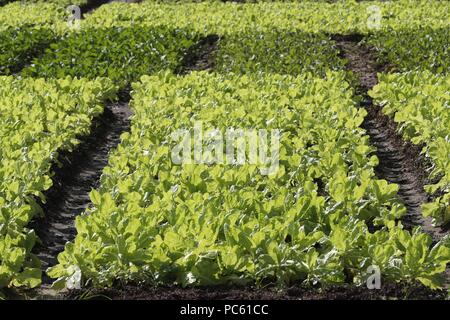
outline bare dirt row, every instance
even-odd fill
[[[46,202],[41,205],[46,216],[36,220],[33,227],[41,241],[34,249],[34,253],[39,257],[42,262],[43,271],[57,263],[57,255],[64,250],[66,242],[73,240],[76,234],[74,223],[76,216],[82,213],[90,203],[89,193],[92,189],[97,188],[103,168],[107,165],[109,152],[116,148],[120,141],[120,135],[124,132],[129,130],[130,124],[129,118],[131,114],[127,101],[109,104],[102,115],[93,122],[90,136],[81,139],[81,143],[74,152],[61,154],[59,158],[60,166],[55,164],[52,169],[55,174],[52,179],[54,185],[46,194]],[[43,283],[50,283],[50,280],[44,274]]]
[[[298,286],[296,285],[286,288],[282,288],[271,287],[258,289],[249,287],[245,288],[233,287],[226,286],[222,287],[185,288],[175,287],[146,287],[129,285],[122,287],[106,289],[76,290],[69,293],[65,298],[68,299],[80,299],[82,298],[100,300],[106,299],[119,300],[376,300],[399,299],[411,299],[426,300],[445,299],[446,295],[443,291],[436,292],[422,286],[387,283],[382,285],[382,289],[378,290],[368,290],[365,286],[357,287],[351,284],[335,286],[323,287]]]

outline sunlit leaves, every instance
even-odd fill
[[[133,84],[133,118],[131,133],[124,136],[122,143],[110,157],[110,166],[105,168],[100,189],[90,194],[95,206],[77,218],[78,235],[59,258],[59,265],[50,270],[50,276],[60,279],[58,284],[73,277],[73,270],[81,270],[83,283],[88,280],[97,285],[111,285],[117,280],[188,286],[199,285],[265,283],[270,282],[285,285],[296,281],[308,283],[343,283],[347,277],[358,283],[370,265],[379,263],[385,279],[414,281],[418,280],[435,288],[438,282],[428,282],[422,279],[438,276],[441,266],[448,258],[445,249],[430,251],[428,238],[419,232],[412,237],[397,222],[406,211],[396,196],[399,187],[375,178],[373,168],[378,163],[371,155],[373,151],[360,125],[365,114],[357,108],[343,73],[327,73],[327,79],[315,78],[309,75],[295,77],[278,75],[226,75],[194,72],[183,77],[167,73],[141,77],[141,82]],[[256,165],[216,164],[174,164],[170,159],[171,130],[182,128],[192,129],[196,120],[202,120],[206,127],[224,131],[227,127],[260,128],[280,128],[283,132],[280,142],[280,171],[272,177],[261,175]],[[439,263],[418,268],[420,261],[433,254]],[[369,231],[369,221],[381,229],[374,234]],[[415,255],[416,245],[421,254]]]
[[[41,79],[19,79],[12,77],[0,77],[0,149],[1,164],[0,173],[0,287],[11,286],[19,286],[34,287],[40,284],[41,273],[40,261],[30,253],[37,239],[35,233],[27,227],[32,218],[42,213],[36,201],[36,196],[45,201],[43,192],[49,189],[52,184],[50,169],[59,151],[70,150],[78,144],[77,137],[89,132],[91,120],[103,111],[101,104],[104,100],[115,96],[116,89],[110,80],[102,79],[91,81],[68,78],[48,81]]]
[[[42,56],[34,60],[32,65],[22,71],[24,75],[29,76],[50,78],[57,77],[61,78],[69,76],[93,79],[97,77],[107,77],[123,88],[143,75],[150,74],[163,70],[175,70],[181,63],[183,57],[189,47],[194,44],[198,36],[188,31],[166,27],[160,27],[148,28],[135,26],[128,28],[110,28],[88,29],[75,33],[68,34],[60,41],[51,45]]]
[[[401,74],[380,74],[379,78],[380,82],[370,93],[378,104],[382,104],[384,113],[392,117],[399,125],[399,130],[405,138],[415,144],[424,146],[423,151],[432,162],[433,166],[430,171],[430,179],[433,183],[424,187],[429,194],[438,194],[434,201],[423,204],[423,215],[432,217],[437,224],[444,224],[450,221],[450,131],[449,127],[450,119],[450,110],[449,106],[450,96],[449,90],[450,84],[450,75],[436,75],[427,70],[423,72],[413,72]]]

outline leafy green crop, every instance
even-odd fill
[[[153,28],[132,27],[126,28],[90,29],[75,33],[71,33],[64,37],[62,41],[52,44],[46,51],[44,55],[34,60],[33,65],[23,70],[23,74],[27,76],[42,77],[46,78],[71,76],[76,77],[83,77],[91,79],[98,77],[107,77],[111,79],[122,87],[137,79],[142,75],[150,74],[162,70],[174,70],[180,64],[187,49],[194,44],[198,37],[197,35],[188,31],[163,27]]]
[[[50,167],[57,157],[59,151],[70,150],[78,144],[77,137],[89,133],[92,119],[103,111],[102,100],[115,97],[116,89],[108,79],[90,81],[67,78],[59,80],[44,81],[43,79],[17,79],[13,77],[0,77],[0,158],[2,165],[0,169],[0,288],[7,286],[21,286],[34,287],[40,284],[40,262],[30,252],[36,240],[35,232],[27,227],[32,218],[42,213],[36,198],[44,199],[43,192],[52,186]]]
[[[5,75],[9,75],[17,72],[32,60],[32,58],[42,53],[49,44],[56,41],[57,37],[51,30],[45,29],[23,28],[10,28],[0,32],[0,74]]]
[[[343,283],[346,275],[358,284],[367,277],[367,266],[378,264],[385,279],[421,282],[433,288],[442,286],[442,274],[450,258],[448,238],[431,249],[431,238],[417,230],[412,234],[403,230],[397,221],[406,211],[397,197],[398,186],[376,179],[373,168],[378,162],[366,136],[360,126],[366,113],[352,99],[354,93],[345,80],[345,73],[327,73],[326,79],[305,75],[297,77],[278,75],[225,75],[195,72],[182,78],[168,73],[142,77],[140,83],[134,84],[132,106],[135,112],[130,133],[124,134],[122,142],[112,154],[101,178],[101,187],[90,194],[93,207],[76,219],[77,237],[58,257],[59,264],[48,271],[50,276],[58,279],[54,286],[72,286],[78,277],[97,285],[112,285],[114,280],[184,285],[241,284],[274,282],[285,284],[297,281],[309,283]],[[267,176],[260,173],[258,165],[214,164],[176,164],[170,161],[174,143],[170,137],[175,130],[183,128],[191,132],[196,121],[202,121],[205,131],[215,128],[222,132],[227,128],[262,129],[281,129],[279,170]],[[381,229],[373,233],[368,230],[369,221]]]
[[[370,92],[376,103],[384,106],[383,110],[387,115],[392,116],[399,125],[399,130],[406,139],[417,145],[424,145],[423,151],[433,164],[430,176],[431,181],[437,180],[437,182],[425,187],[430,194],[441,194],[432,202],[423,205],[423,214],[434,218],[436,224],[444,224],[450,222],[450,124],[450,75],[435,75],[428,71],[423,72],[413,72],[401,74],[379,74],[380,83]]]
[[[14,74],[34,59],[21,75],[40,79],[0,77],[0,286],[37,286],[40,282],[40,263],[30,252],[37,238],[28,223],[41,212],[37,201],[52,184],[50,169],[60,151],[75,148],[78,136],[88,134],[92,119],[103,111],[102,101],[115,96],[117,87],[123,88],[134,81],[132,106],[135,112],[131,130],[110,157],[99,187],[90,194],[94,206],[76,220],[77,237],[58,258],[60,264],[47,271],[57,286],[72,287],[79,277],[96,285],[112,285],[115,280],[189,286],[217,284],[314,283],[342,283],[348,279],[360,285],[368,276],[367,266],[378,265],[385,280],[419,282],[433,288],[443,287],[445,266],[450,262],[450,237],[431,247],[431,238],[418,229],[406,232],[399,221],[407,211],[397,195],[398,186],[376,178],[374,168],[378,161],[361,124],[367,112],[356,105],[354,92],[341,69],[344,65],[329,34],[363,34],[378,52],[378,59],[396,71],[423,70],[427,72],[380,76],[380,84],[370,93],[389,116],[393,116],[405,138],[422,145],[433,166],[427,191],[436,198],[423,206],[423,213],[441,224],[450,221],[449,105],[448,18],[448,1],[427,0],[369,1],[250,1],[246,4],[205,1],[148,0],[141,4],[112,3],[100,7],[80,22],[80,28],[69,28],[67,4],[85,4],[86,0],[31,0],[24,5],[19,1],[0,7],[0,74]],[[177,128],[191,131],[196,120],[223,133],[229,128],[281,130],[278,172],[264,176],[256,164],[173,164],[170,156],[175,144],[169,137]],[[220,35],[215,73],[196,72],[184,77],[174,75],[187,51],[202,35]],[[381,9],[380,30],[368,27],[369,7],[375,4]]]
[[[0,31],[11,27],[15,28],[31,26],[48,28],[54,31],[67,30],[67,18],[69,15],[64,6],[59,6],[52,3],[42,2],[23,5],[20,1],[15,1],[3,7],[0,7]]]
[[[370,34],[377,31],[368,26],[368,19],[371,14],[369,8],[375,4],[371,1],[339,1],[332,3],[324,1],[307,1],[280,3],[266,3],[247,4],[214,2],[162,4],[150,1],[139,4],[110,3],[99,8],[82,23],[82,27],[101,27],[138,25],[145,26],[163,25],[181,28],[191,28],[202,33],[224,35],[232,33],[265,32],[275,30],[300,31],[314,33],[345,34]],[[414,30],[429,27],[435,29],[448,27],[448,18],[443,13],[448,11],[448,2],[435,0],[401,0],[397,1],[376,2],[381,11],[380,31],[405,29]]]
[[[221,72],[233,72],[237,73],[262,72],[296,75],[307,72],[312,72],[319,75],[324,75],[327,70],[339,69],[343,67],[343,62],[338,56],[338,51],[330,37],[323,35],[315,35],[298,32],[272,31],[273,32],[229,35],[220,40],[219,47],[216,59],[216,69]]]
[[[423,27],[419,29],[409,30],[391,30],[387,32],[377,33],[371,36],[368,41],[378,52],[378,59],[380,63],[388,65],[392,71],[428,70],[439,73],[450,73],[450,39],[450,27],[437,29]]]
[[[448,2],[436,0],[399,0],[382,2],[362,1],[339,1],[332,3],[321,1],[267,2],[245,4],[216,1],[207,1],[200,3],[191,3],[183,1],[176,3],[158,3],[158,1],[148,1],[139,4],[114,2],[100,7],[81,21],[81,28],[129,27],[136,25],[143,27],[164,25],[173,28],[191,28],[201,33],[223,35],[233,33],[250,32],[254,30],[265,32],[275,30],[300,31],[314,33],[345,34],[370,34],[377,31],[370,28],[367,23],[371,11],[368,9],[375,4],[381,9],[380,31],[401,30],[419,30],[425,28],[448,28],[448,17],[443,13],[448,11]],[[19,0],[0,8],[0,29],[10,26],[17,27],[25,25],[46,26],[59,33],[63,33],[70,30],[67,23],[68,13],[63,5],[41,1],[22,5]],[[81,4],[85,0],[77,0],[74,4]],[[66,0],[53,0],[58,3]]]

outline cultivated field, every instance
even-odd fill
[[[450,255],[450,2],[439,0],[347,1],[188,1],[152,0],[119,2],[82,0],[0,1],[0,299],[73,299],[99,296],[117,299],[444,299],[449,297]]]

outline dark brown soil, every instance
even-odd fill
[[[35,221],[32,226],[42,242],[36,245],[33,251],[41,260],[43,264],[43,270],[57,263],[57,256],[64,248],[65,243],[72,240],[75,236],[76,232],[74,225],[75,217],[83,212],[90,203],[89,193],[92,189],[97,187],[103,168],[107,165],[109,152],[117,146],[120,141],[120,135],[130,127],[129,119],[131,112],[126,102],[110,104],[99,118],[95,119],[91,128],[91,135],[82,139],[76,151],[61,153],[58,158],[60,165],[54,165],[51,171],[55,173],[53,179],[53,187],[45,193],[47,200],[42,206],[45,216]],[[43,283],[50,283],[50,279],[44,276]]]
[[[424,190],[424,186],[427,182],[427,175],[425,169],[426,162],[424,158],[420,153],[419,147],[403,140],[396,132],[395,123],[387,116],[383,114],[380,106],[374,106],[368,109],[369,113],[363,125],[367,131],[371,138],[371,143],[377,147],[377,155],[380,160],[380,165],[375,169],[378,176],[391,182],[399,185],[400,189],[398,194],[405,204],[408,210],[408,214],[402,220],[403,224],[407,229],[411,229],[415,226],[421,225],[423,230],[432,236],[435,243],[440,240],[449,232],[446,229],[433,226],[431,219],[423,217],[421,210],[421,205],[428,201],[429,197]]]
[[[367,91],[377,84],[377,72],[381,72],[383,70],[383,66],[377,65],[371,49],[360,44],[363,39],[363,36],[358,34],[353,34],[351,35],[332,35],[332,39],[336,42],[338,49],[339,47],[341,57],[347,61],[347,69],[353,72],[357,77],[358,82],[357,84],[358,93],[363,94],[367,94]]]
[[[402,299],[418,299],[423,300],[434,299],[445,299],[446,295],[446,291],[433,291],[422,286],[410,286],[388,283],[383,285],[380,290],[370,290],[365,287],[345,286],[339,286],[323,288],[316,288],[297,286],[283,289],[271,288],[260,289],[250,288],[217,287],[205,288],[153,287],[146,287],[130,286],[120,289],[100,289],[88,291],[72,291],[67,298],[72,299],[102,299],[125,300],[325,300],[369,300]]]
[[[202,39],[196,44],[190,48],[188,52],[185,56],[177,72],[178,74],[183,75],[187,74],[193,71],[212,70],[215,65],[214,53],[217,51],[218,47],[219,36],[215,35],[209,35]]]

